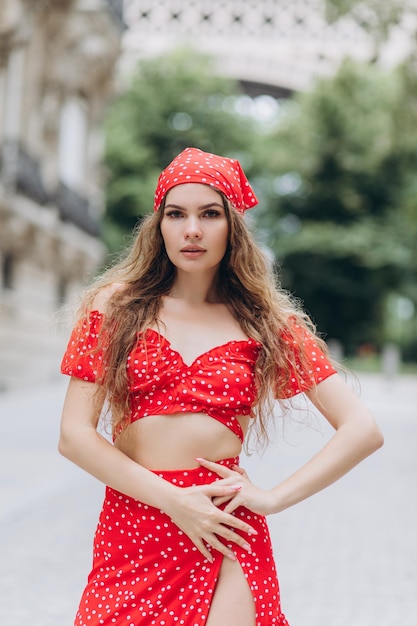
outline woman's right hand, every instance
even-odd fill
[[[213,557],[209,549],[215,549],[231,560],[237,560],[234,552],[224,544],[233,542],[250,552],[252,546],[239,534],[234,529],[242,531],[250,536],[257,534],[256,530],[244,521],[239,519],[232,514],[226,513],[213,504],[212,498],[232,496],[241,488],[230,483],[230,479],[225,481],[221,480],[207,485],[178,488],[170,502],[164,509],[165,513],[169,515],[172,520],[190,539],[206,559],[212,563]]]

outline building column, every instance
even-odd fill
[[[11,50],[8,60],[5,79],[4,88],[3,140],[2,153],[2,173],[3,183],[6,191],[10,193],[14,190],[16,179],[18,163],[18,155],[21,121],[21,114],[23,91],[23,86],[25,59],[25,49],[22,45]]]

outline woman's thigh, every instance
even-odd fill
[[[250,589],[239,562],[224,558],[221,567],[217,583],[214,592],[206,624],[206,626],[246,626],[255,626],[255,609],[254,600]]]

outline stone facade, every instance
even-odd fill
[[[103,174],[100,164],[103,141],[101,127],[105,105],[112,93],[114,69],[119,56],[123,26],[122,0],[2,0],[0,4],[0,388],[7,388],[23,382],[37,383],[57,374],[57,360],[62,347],[63,338],[52,321],[61,304],[77,292],[103,259],[104,249],[98,236],[103,204]]]

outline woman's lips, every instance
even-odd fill
[[[188,246],[181,249],[181,253],[185,256],[191,258],[198,257],[204,254],[206,250],[205,249],[198,246]]]

